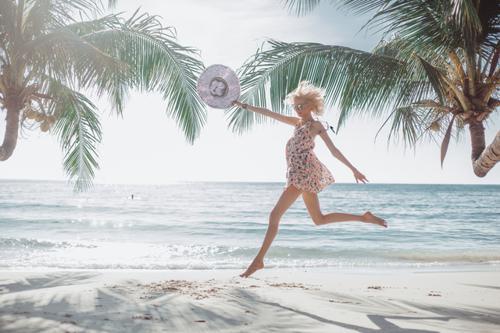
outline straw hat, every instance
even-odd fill
[[[197,83],[197,91],[203,101],[213,108],[218,108],[222,109],[230,107],[233,101],[237,100],[240,95],[240,87],[239,80],[235,72],[229,67],[220,64],[216,64],[207,68],[200,76]]]

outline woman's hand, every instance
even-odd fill
[[[358,183],[361,181],[363,183],[369,182],[368,181],[364,175],[356,169],[354,169],[353,172],[354,178],[355,178],[357,183]]]
[[[248,105],[249,104],[242,103],[237,100],[236,100],[232,102],[232,105],[236,105],[244,109],[247,109]]]

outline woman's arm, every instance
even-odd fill
[[[301,120],[297,117],[286,116],[269,110],[264,108],[257,107],[236,101],[234,101],[233,104],[237,105],[244,109],[257,113],[264,115],[284,123],[291,125],[295,125]]]
[[[326,130],[320,122],[314,122],[313,126],[313,135],[318,134],[322,139],[325,143],[332,155],[348,167],[352,171],[357,182],[361,181],[361,182],[365,183],[368,181],[364,175],[356,169],[340,151],[333,143]]]

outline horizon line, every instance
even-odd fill
[[[264,184],[283,184],[287,182],[283,181],[257,181],[259,180],[252,181],[244,180],[240,181],[236,180],[176,180],[171,182],[149,183],[126,183],[118,182],[114,183],[98,182],[93,183],[93,185],[135,185],[139,186],[158,185],[169,185],[181,183],[231,183]],[[500,186],[500,183],[483,184],[473,183],[419,183],[415,182],[413,183],[393,182],[395,183],[387,182],[370,182],[366,183],[344,182],[336,182],[331,185],[339,184],[346,185],[350,184],[357,185],[464,185],[487,186]],[[19,178],[0,178],[0,182],[9,181],[16,182],[50,182],[65,183],[69,185],[72,185],[71,181],[58,179],[41,179]]]

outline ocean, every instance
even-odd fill
[[[85,269],[245,269],[259,249],[266,231],[269,213],[283,190],[284,183],[190,182],[161,185],[97,185],[89,192],[77,195],[66,182],[0,180],[0,270]],[[500,185],[349,184],[336,183],[319,194],[323,212],[346,212],[360,214],[369,210],[387,220],[390,228],[355,222],[337,223],[316,227],[311,220],[300,197],[282,218],[278,234],[264,261],[268,267],[408,268],[447,268],[475,265],[497,269],[500,265]]]

